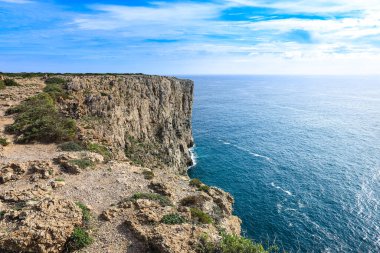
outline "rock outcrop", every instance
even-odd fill
[[[219,239],[219,231],[222,230],[228,233],[235,234],[240,234],[241,230],[240,226],[241,220],[237,217],[232,215],[232,209],[233,199],[229,194],[224,192],[219,189],[212,187],[207,193],[197,192],[182,199],[176,203],[164,202],[160,198],[156,199],[153,197],[161,195],[144,194],[140,196],[143,198],[135,200],[134,197],[122,201],[102,213],[103,219],[110,221],[119,216],[124,217],[125,221],[125,226],[132,231],[140,240],[144,241],[148,249],[164,253],[179,253],[186,252],[195,253],[201,236],[205,234],[209,235],[211,239],[215,241]],[[165,220],[165,216],[172,217]],[[209,217],[209,220],[205,220],[204,217]],[[199,213],[203,216],[198,217]]]
[[[82,224],[82,214],[80,209],[72,202],[64,199],[48,197],[38,201],[34,200],[30,200],[22,205],[19,204],[17,210],[8,209],[2,212],[0,219],[0,248],[12,252],[36,252],[40,253],[61,252],[66,242],[71,235],[75,227]]]
[[[0,165],[0,184],[3,184],[7,182],[21,179],[24,175],[28,175],[30,180],[35,182],[39,179],[48,179],[55,175],[55,171],[51,163],[52,162],[32,161],[31,162],[19,163],[9,163],[2,166]]]
[[[191,119],[193,96],[193,81],[169,77],[138,75],[102,75],[100,76],[66,76],[68,90],[72,99],[61,101],[61,109],[68,115],[82,121],[84,138],[88,138],[101,142],[106,143],[113,148],[113,152],[117,158],[122,158],[126,155],[137,164],[171,167],[185,173],[186,167],[192,163],[188,149],[193,145],[191,126]]]

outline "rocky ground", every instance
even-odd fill
[[[41,91],[44,86],[43,78],[32,78],[18,80],[21,85],[0,90],[0,136],[8,140],[8,146],[0,146],[0,252],[63,252],[67,248],[67,244],[75,229],[86,223],[86,228],[93,240],[92,244],[76,252],[149,252],[153,250],[160,252],[195,252],[201,234],[208,234],[211,238],[216,240],[221,229],[234,234],[240,234],[240,220],[232,214],[232,199],[230,195],[216,188],[209,188],[202,191],[190,185],[188,177],[163,168],[152,169],[134,165],[127,157],[114,160],[105,159],[102,155],[88,151],[72,152],[61,151],[56,144],[15,144],[15,137],[4,132],[5,126],[13,123],[14,116],[5,116],[6,109]],[[184,219],[177,224],[167,224],[162,222],[164,215],[175,215]],[[204,222],[193,213],[194,208],[210,215],[213,222]],[[79,159],[88,159],[93,165],[85,169],[70,162]],[[87,222],[79,205],[83,205],[90,211],[91,217]]]

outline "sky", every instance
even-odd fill
[[[269,0],[164,1],[146,0],[128,1],[112,0],[108,1],[98,0],[0,0],[0,72],[109,72],[178,75],[201,74],[326,74],[331,75],[364,74],[380,74],[380,0]]]

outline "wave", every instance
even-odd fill
[[[190,155],[192,161],[192,165],[189,168],[195,167],[197,164],[197,156],[195,150],[195,143],[194,146],[189,149]]]
[[[244,148],[234,144],[231,144],[230,142],[222,140],[217,140],[220,142],[221,142],[225,145],[231,145],[236,148],[242,151],[246,152],[251,155],[255,157],[263,158],[264,159],[268,161],[269,161],[273,160],[271,158],[264,155],[263,155],[256,153]]]
[[[257,157],[262,158],[268,161],[271,161],[271,158],[268,157],[260,154],[258,154],[249,150],[244,148],[237,145],[232,145],[236,148],[242,151],[246,152],[255,157]]]
[[[226,145],[231,145],[231,143],[230,142],[219,139],[218,141],[221,142]]]
[[[275,185],[275,183],[273,182],[271,182],[271,186],[282,191],[288,195],[290,196],[294,195],[289,191],[284,189],[279,186]]]

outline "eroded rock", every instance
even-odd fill
[[[155,192],[159,194],[167,196],[171,196],[172,194],[172,190],[167,184],[160,182],[156,181],[152,181],[148,186],[148,188],[152,189]]]
[[[40,199],[50,195],[51,191],[49,188],[38,185],[35,185],[35,186],[31,188],[27,188],[22,190],[18,189],[14,189],[4,193],[0,195],[0,199],[4,201],[5,202],[24,202],[30,200],[36,199]]]
[[[0,184],[3,183],[5,183],[11,180],[17,180],[23,176],[26,173],[27,169],[27,165],[22,163],[9,163],[1,168],[0,171]]]
[[[75,227],[82,224],[82,214],[80,209],[72,202],[61,198],[51,197],[47,197],[39,201],[35,201],[16,210],[5,210],[2,219],[0,219],[0,250],[15,252],[57,253],[62,251],[65,243],[71,235]]]
[[[83,151],[79,152],[71,152],[65,153],[55,158],[54,157],[54,162],[61,166],[63,170],[67,173],[72,174],[77,174],[81,173],[82,168],[76,164],[71,162],[71,161],[76,160],[87,160],[92,162],[93,163],[101,163],[104,161],[104,157],[102,155],[95,153],[87,151]]]

